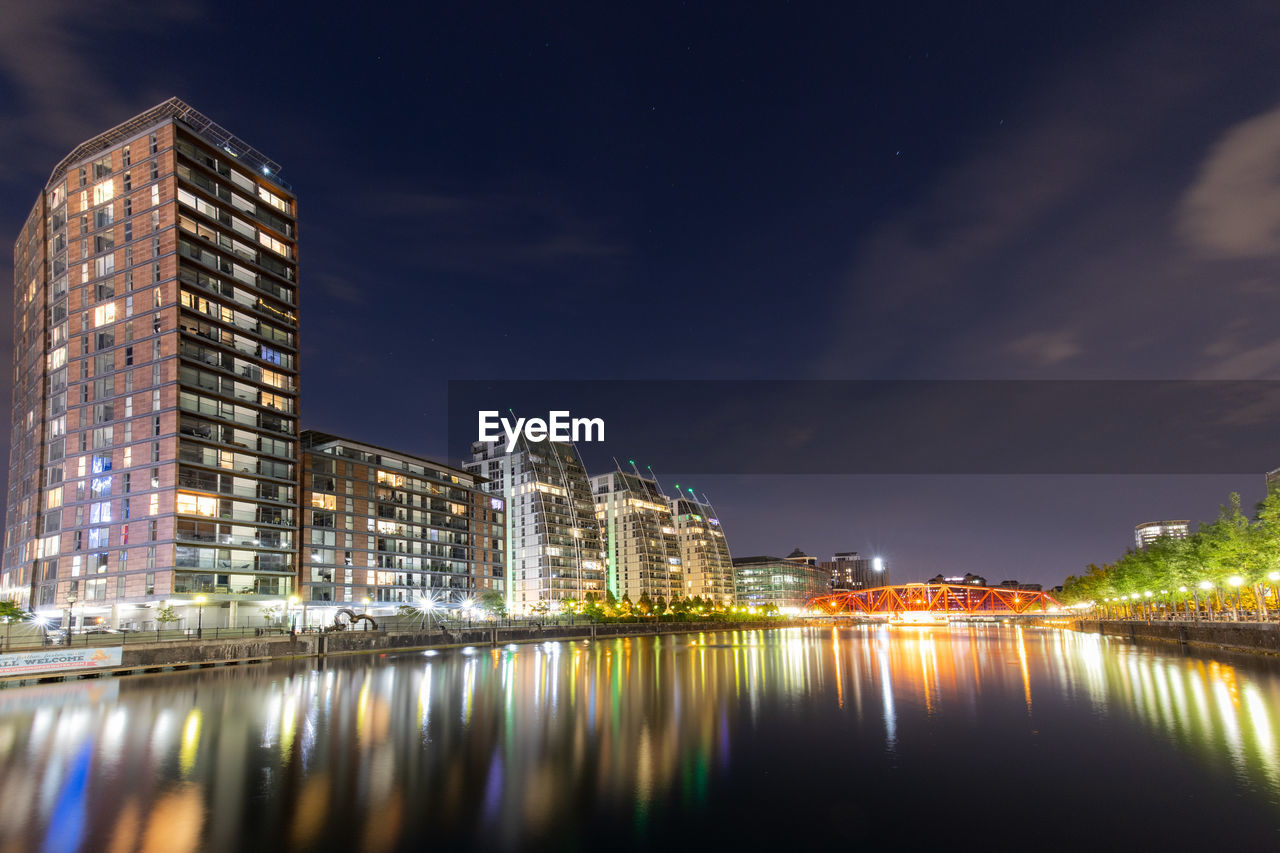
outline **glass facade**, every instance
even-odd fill
[[[592,503],[590,485],[580,457],[572,444],[547,441],[533,442],[521,437],[515,449],[508,454],[503,443],[473,443],[473,459],[463,467],[469,472],[487,479],[481,488],[505,502],[507,514],[507,603],[512,612],[528,612],[542,603],[553,605],[566,599],[581,601],[589,594],[603,595],[604,573],[600,532]]]
[[[645,593],[655,600],[660,595],[669,602],[678,595],[686,594],[681,546],[670,504],[655,480],[619,470],[592,478],[592,486],[596,511],[604,538],[609,589],[620,599],[626,594],[634,604]]]
[[[769,604],[782,608],[804,608],[811,597],[828,593],[830,572],[808,562],[783,558],[761,556],[736,559],[732,562],[735,570],[738,604],[758,607]]]
[[[710,504],[692,497],[678,496],[669,500],[673,520],[679,542],[684,582],[683,594],[687,597],[696,596],[708,597],[728,604],[733,603],[735,594],[733,562],[723,527]]]
[[[485,589],[505,589],[505,501],[480,487],[474,475],[435,462],[322,433],[306,431],[302,434],[304,470],[304,566],[302,599],[309,607],[354,605],[384,612],[428,598],[443,606],[459,603]]]

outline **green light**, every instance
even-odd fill
[[[634,466],[635,465],[635,461],[633,460],[628,460],[628,462],[629,464]]]

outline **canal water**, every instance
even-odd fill
[[[739,631],[357,657],[0,689],[0,852],[249,850],[636,849],[1106,849],[1280,849],[1280,661],[1144,646],[1048,628],[956,625],[946,629],[820,628]]]

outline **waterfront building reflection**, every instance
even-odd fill
[[[950,781],[990,766],[1018,781],[1029,774],[1070,772],[1075,757],[1097,761],[1122,749],[1127,765],[1173,756],[1214,780],[1221,771],[1234,778],[1234,798],[1253,797],[1280,817],[1280,760],[1276,758],[1280,679],[1271,663],[1191,656],[1048,628],[955,624],[945,629],[897,629],[881,626],[713,632],[340,659],[321,666],[281,664],[0,690],[0,847],[171,851],[257,847],[287,850],[346,848],[373,851],[405,850],[424,837],[445,845],[512,848],[538,840],[584,838],[593,828],[612,827],[631,843],[668,837],[672,827],[730,817],[733,800],[770,772],[855,772],[896,786],[923,768]]]

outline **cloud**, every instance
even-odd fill
[[[0,147],[7,155],[0,162],[0,182],[28,181],[33,173],[43,179],[53,165],[78,143],[175,93],[138,89],[137,80],[147,78],[127,66],[104,62],[103,43],[111,44],[126,36],[140,55],[145,52],[145,41],[174,23],[191,21],[201,14],[199,4],[171,4],[161,7],[132,0],[112,4],[110,15],[94,14],[74,0],[43,0],[39,2],[6,4],[0,35],[0,75],[13,96],[0,113]]]
[[[550,193],[484,192],[453,194],[431,190],[378,192],[371,195],[362,207],[379,220],[380,235],[402,232],[401,245],[412,252],[415,260],[427,267],[468,274],[508,273],[535,270],[570,263],[606,260],[628,254],[628,248],[620,241],[604,236],[604,227],[595,218],[583,215],[567,202]]]
[[[1206,256],[1225,258],[1260,258],[1280,255],[1280,105],[1269,111],[1240,123],[1229,129],[1213,147],[1180,205],[1180,232],[1192,246]]]
[[[1280,110],[1233,127],[1245,105],[1242,82],[1253,80],[1280,31],[1276,9],[1242,0],[1220,17],[1178,12],[1143,19],[1058,64],[1042,79],[1029,81],[1009,123],[983,132],[947,166],[914,182],[925,188],[879,219],[874,226],[857,233],[832,324],[858,333],[831,335],[823,376],[1133,378],[1188,377],[1210,369],[1247,371],[1239,379],[1275,370],[1269,352],[1278,279],[1274,266],[1258,259],[1280,252]],[[1218,140],[1192,193],[1182,190],[1201,160],[1186,143]],[[1205,344],[1225,337],[1231,328],[1231,349],[1210,354]],[[1189,221],[1201,249],[1189,256],[1184,247]]]
[[[1074,333],[1068,330],[1034,332],[1012,341],[1007,348],[1013,354],[1041,366],[1057,365],[1078,355],[1082,351],[1075,339]]]

